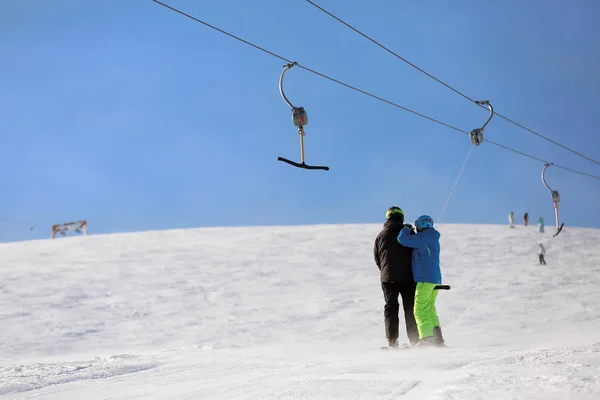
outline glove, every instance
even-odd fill
[[[407,224],[409,223],[403,225],[403,228],[408,228],[411,232],[411,234],[415,234],[415,231],[411,224]]]

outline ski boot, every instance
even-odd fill
[[[438,347],[446,347],[444,339],[442,335],[441,327],[437,326],[435,327],[434,328],[434,336],[435,342]]]

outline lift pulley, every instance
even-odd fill
[[[486,105],[490,112],[490,115],[484,125],[480,128],[473,129],[469,134],[472,145],[479,146],[483,141],[483,133],[486,127],[491,120],[494,114],[493,108],[488,100],[484,101],[475,101],[476,104],[481,105]]]

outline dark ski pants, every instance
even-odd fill
[[[546,263],[545,258],[543,254],[539,254],[539,260],[540,264],[546,265]]]
[[[416,287],[416,283],[412,282],[407,283],[381,282],[385,302],[384,309],[385,332],[387,340],[399,338],[399,306],[398,297],[401,296],[407,335],[411,345],[419,341],[419,335],[413,310],[414,306],[414,300]]]

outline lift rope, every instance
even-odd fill
[[[444,206],[437,221],[437,224],[439,224],[446,209],[451,197],[460,178],[466,166],[468,160],[472,152],[472,151],[475,147],[475,145],[471,145],[469,151],[460,171],[456,179],[448,197]]]

